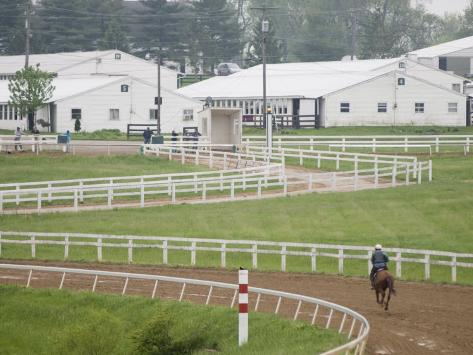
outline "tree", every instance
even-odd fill
[[[462,25],[457,37],[461,38],[464,37],[473,36],[473,0],[470,0],[470,3],[463,16],[463,18]]]
[[[100,40],[104,37],[107,30],[112,19],[119,15],[122,4],[122,0],[42,0],[39,4],[37,10],[37,16],[41,21],[39,29],[40,33],[44,33],[45,43],[47,43],[45,50],[48,52],[62,52],[89,50],[95,50],[99,48]]]
[[[134,40],[135,47],[139,49],[137,52],[143,54],[150,52],[160,56],[162,62],[164,58],[171,60],[180,58],[185,48],[186,35],[183,31],[186,27],[186,21],[184,12],[185,6],[179,3],[166,0],[140,0],[144,8],[135,10],[135,15],[139,18],[140,24],[140,28]]]
[[[55,89],[56,88],[52,85],[53,75],[43,71],[36,67],[28,67],[16,72],[15,77],[9,81],[8,87],[10,94],[10,100],[9,104],[16,108],[23,117],[27,114],[32,114],[34,125],[36,124],[36,111],[47,103],[52,96]]]
[[[128,52],[130,48],[129,47],[128,39],[123,28],[123,27],[117,18],[113,18],[110,22],[106,31],[103,37],[100,42],[100,50],[113,49],[117,49],[126,52]]]
[[[232,61],[240,56],[242,51],[241,31],[238,19],[238,12],[228,0],[200,0],[192,2],[192,9],[193,19],[189,31],[190,43],[194,43],[189,54],[194,61],[201,60],[203,68],[213,73],[215,65],[223,61]]]

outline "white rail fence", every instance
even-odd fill
[[[0,188],[10,188],[14,186],[14,189],[0,190],[0,213],[8,208],[7,204],[11,204],[17,207],[23,203],[34,203],[38,212],[42,211],[45,202],[54,202],[58,204],[71,203],[75,211],[79,210],[79,205],[87,200],[95,204],[105,203],[105,208],[113,208],[113,200],[119,198],[139,199],[139,207],[145,207],[146,198],[151,197],[155,199],[161,196],[168,196],[171,203],[177,203],[179,195],[184,198],[194,195],[200,195],[202,201],[206,201],[210,192],[228,193],[230,199],[234,199],[237,192],[255,189],[260,197],[262,190],[285,185],[285,179],[281,176],[282,165],[273,164],[258,167],[212,172],[169,174],[153,176],[129,177],[40,182],[8,185]]]
[[[251,265],[253,269],[258,269],[258,256],[263,255],[280,256],[280,271],[287,272],[287,257],[295,257],[306,261],[313,273],[318,271],[318,257],[324,257],[338,260],[338,274],[344,274],[346,267],[345,260],[365,260],[367,275],[371,269],[371,259],[373,248],[368,246],[352,246],[328,244],[234,240],[172,237],[159,237],[104,235],[73,233],[12,232],[8,231],[0,231],[0,258],[2,254],[2,245],[31,245],[31,258],[36,258],[36,250],[37,246],[55,245],[64,247],[64,260],[69,258],[70,247],[96,247],[97,262],[103,261],[103,248],[127,249],[127,259],[128,263],[133,263],[133,253],[135,249],[158,249],[162,251],[162,260],[156,260],[156,263],[169,264],[169,254],[173,251],[183,251],[190,252],[190,265],[194,266],[197,262],[197,252],[213,252],[205,256],[206,260],[213,255],[219,256],[221,268],[227,267],[227,256],[232,253],[251,255]],[[398,278],[402,278],[402,264],[419,264],[424,266],[424,280],[431,279],[431,266],[442,266],[451,268],[451,282],[457,282],[457,268],[473,269],[473,254],[400,248],[385,248],[395,266],[395,273]],[[11,239],[19,236],[23,239]]]
[[[356,148],[361,146],[372,149],[374,154],[377,149],[392,146],[403,148],[406,153],[413,148],[418,148],[419,145],[434,147],[436,153],[439,153],[441,148],[452,147],[463,147],[466,154],[470,152],[470,148],[473,143],[473,135],[404,135],[400,136],[396,135],[358,136],[292,136],[289,135],[285,136],[273,136],[273,146],[281,148],[284,146],[306,146],[310,149],[315,149],[322,146],[326,147],[331,145],[339,147],[344,151],[348,148],[352,147]],[[260,145],[265,143],[266,136],[244,136],[242,140],[244,144],[251,145]]]
[[[347,343],[324,353],[325,355],[334,354],[347,354],[352,353],[356,355],[364,354],[370,330],[370,326],[366,318],[360,314],[346,307],[316,298],[268,289],[249,287],[250,299],[252,303],[252,311],[262,311],[260,306],[264,299],[276,303],[272,313],[291,317],[294,321],[299,320],[306,321],[313,325],[337,331],[347,338]],[[201,298],[206,305],[210,305],[218,301],[218,306],[226,306],[221,302],[227,300],[227,307],[234,308],[237,303],[239,285],[212,281],[144,274],[129,273],[57,267],[51,267],[28,265],[0,264],[0,269],[4,271],[27,272],[26,281],[26,287],[31,287],[33,273],[53,273],[61,276],[58,288],[62,289],[66,280],[66,275],[72,276],[76,275],[93,277],[91,284],[91,291],[95,293],[100,279],[112,278],[124,280],[121,294],[125,296],[130,280],[136,280],[149,281],[151,285],[149,295],[154,299],[159,288],[168,283],[176,285],[179,291],[171,295],[180,302],[192,300],[186,297],[186,288],[194,286],[203,287],[208,289],[207,293]],[[296,306],[293,310],[283,314],[281,310],[283,303],[291,307]],[[229,295],[226,297],[221,297],[223,292]]]

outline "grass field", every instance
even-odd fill
[[[273,135],[302,135],[306,136],[313,135],[319,135],[323,136],[334,135],[350,135],[354,136],[371,135],[445,135],[469,135],[473,134],[473,127],[458,127],[422,126],[392,126],[390,127],[339,127],[316,129],[283,129],[279,131],[274,131]],[[245,127],[244,130],[244,135],[265,135],[265,129]]]
[[[318,329],[300,322],[290,322],[271,315],[254,313],[250,313],[251,335],[248,344],[239,350],[237,343],[237,311],[221,307],[209,307],[137,297],[125,297],[52,290],[36,290],[7,286],[0,286],[0,353],[5,354],[28,354],[34,349],[34,354],[126,354],[135,353],[136,345],[133,337],[152,319],[163,314],[172,314],[173,325],[170,329],[170,335],[182,341],[190,337],[198,337],[202,339],[200,349],[193,354],[206,354],[210,352],[222,354],[297,354],[319,353],[343,343],[343,339],[335,332]]]
[[[17,155],[0,155],[0,183],[57,180],[80,178],[88,178],[120,176],[128,176],[151,175],[182,172],[205,171],[204,167],[192,165],[181,165],[180,162],[146,156],[101,156],[95,157],[73,156],[68,156],[61,154],[52,154],[36,156],[27,154],[23,155],[19,154]]]
[[[453,156],[434,157],[434,181],[430,184],[392,189],[363,191],[350,193],[316,194],[270,200],[203,205],[199,206],[181,205],[142,209],[137,209],[27,216],[15,215],[0,217],[1,230],[101,233],[128,235],[154,235],[255,240],[263,240],[365,245],[383,244],[387,247],[398,247],[440,250],[473,253],[471,240],[473,225],[471,215],[473,203],[473,157]],[[2,258],[28,258],[31,250],[28,246],[2,245]],[[84,248],[80,251],[71,248],[72,260],[96,260],[96,251],[92,248]],[[38,247],[38,257],[46,259],[57,259],[62,257],[62,248]],[[288,271],[310,271],[310,262],[288,257]],[[366,275],[366,262],[347,261],[347,274]],[[219,266],[219,254],[209,256],[205,253],[199,253],[198,266]],[[263,269],[274,270],[279,268],[280,258],[260,257],[259,266]],[[134,261],[145,263],[161,262],[160,255],[152,252],[137,254]],[[423,266],[403,267],[403,276],[409,279],[421,279]],[[126,261],[126,250],[114,250],[103,255],[105,260],[119,262]],[[450,269],[438,266],[431,274],[434,281],[448,281]],[[319,271],[335,273],[337,269],[335,260],[320,259]],[[189,264],[189,253],[177,253],[170,254],[170,264]],[[228,261],[229,266],[251,265],[251,255],[244,255]],[[464,272],[459,270],[459,283],[473,283],[472,271]],[[143,163],[148,164],[146,158]]]

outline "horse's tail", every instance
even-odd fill
[[[396,295],[396,290],[394,288],[394,281],[392,277],[390,276],[389,276],[386,281],[387,281],[388,286],[389,290],[389,292],[393,294],[394,295]]]

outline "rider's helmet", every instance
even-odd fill
[[[382,245],[381,244],[377,244],[375,247],[375,250],[382,250]]]

